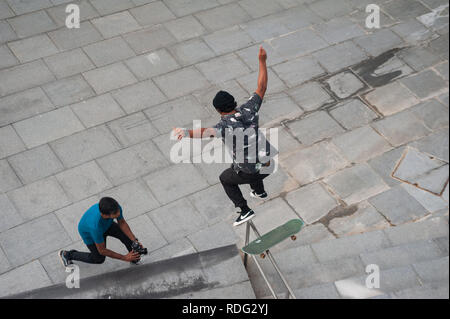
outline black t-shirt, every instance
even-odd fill
[[[233,163],[233,167],[237,172],[242,171],[246,173],[253,174],[257,173],[261,170],[262,164],[270,162],[272,158],[279,153],[266,139],[259,129],[259,113],[262,103],[262,99],[258,94],[254,93],[246,103],[236,109],[236,113],[229,115],[223,116],[220,122],[213,127],[216,129],[216,135],[222,137],[229,151],[232,151]]]

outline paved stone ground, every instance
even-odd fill
[[[172,142],[168,134],[173,126],[190,126],[195,118],[211,125],[219,119],[211,107],[212,96],[220,89],[230,90],[242,103],[256,87],[258,47],[263,44],[268,53],[270,84],[261,115],[264,126],[279,128],[280,170],[266,180],[271,199],[262,204],[250,201],[258,216],[254,222],[265,232],[291,218],[300,217],[308,224],[295,245],[301,246],[443,216],[448,230],[448,112],[448,0],[162,0],[0,0],[0,214],[0,296],[17,293],[65,281],[65,273],[55,254],[61,248],[84,248],[76,229],[79,218],[88,207],[106,195],[116,197],[125,209],[124,213],[135,233],[150,250],[149,262],[237,243],[242,245],[244,228],[233,229],[231,224],[235,214],[219,183],[218,176],[226,164],[173,164],[169,157]],[[80,4],[82,21],[81,29],[69,30],[64,26],[66,5],[69,1]],[[381,6],[381,30],[367,29],[365,7],[370,2]],[[109,259],[103,266],[81,266],[81,276],[88,276],[128,266]],[[124,250],[116,240],[110,240],[109,245],[120,252]],[[300,268],[299,260],[292,259],[289,265]],[[445,261],[432,266],[445,269]],[[283,243],[279,251],[292,243]]]

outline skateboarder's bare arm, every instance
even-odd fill
[[[174,131],[174,135],[178,138],[176,139],[180,140],[185,137],[194,138],[198,138],[202,139],[203,138],[207,138],[216,137],[216,130],[212,128],[201,128],[193,130],[188,130],[180,128],[175,128]]]
[[[263,99],[265,95],[267,89],[268,79],[268,75],[266,62],[267,58],[267,54],[261,45],[259,53],[259,68],[258,87],[256,93]]]

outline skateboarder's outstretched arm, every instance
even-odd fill
[[[258,83],[258,87],[255,93],[259,95],[262,101],[264,97],[267,89],[268,79],[268,75],[266,62],[267,58],[267,54],[263,47],[261,45],[259,53],[259,72]]]
[[[174,131],[174,136],[176,136],[178,140],[180,140],[185,137],[194,138],[207,138],[216,137],[216,129],[212,128],[201,128],[193,130],[191,130],[180,128],[174,128],[173,133]]]

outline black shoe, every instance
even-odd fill
[[[268,194],[265,192],[261,193],[263,194],[258,194],[254,191],[251,191],[250,194],[251,197],[255,198],[264,199],[268,197]]]
[[[245,212],[241,212],[240,216],[237,218],[233,225],[234,226],[238,226],[248,221],[254,217],[255,217],[255,212],[254,214],[253,210],[250,210],[250,211],[243,213]]]
[[[62,250],[58,252],[58,255],[64,267],[68,267],[68,266],[73,264],[71,260],[67,258],[67,254],[68,252],[64,250]]]

